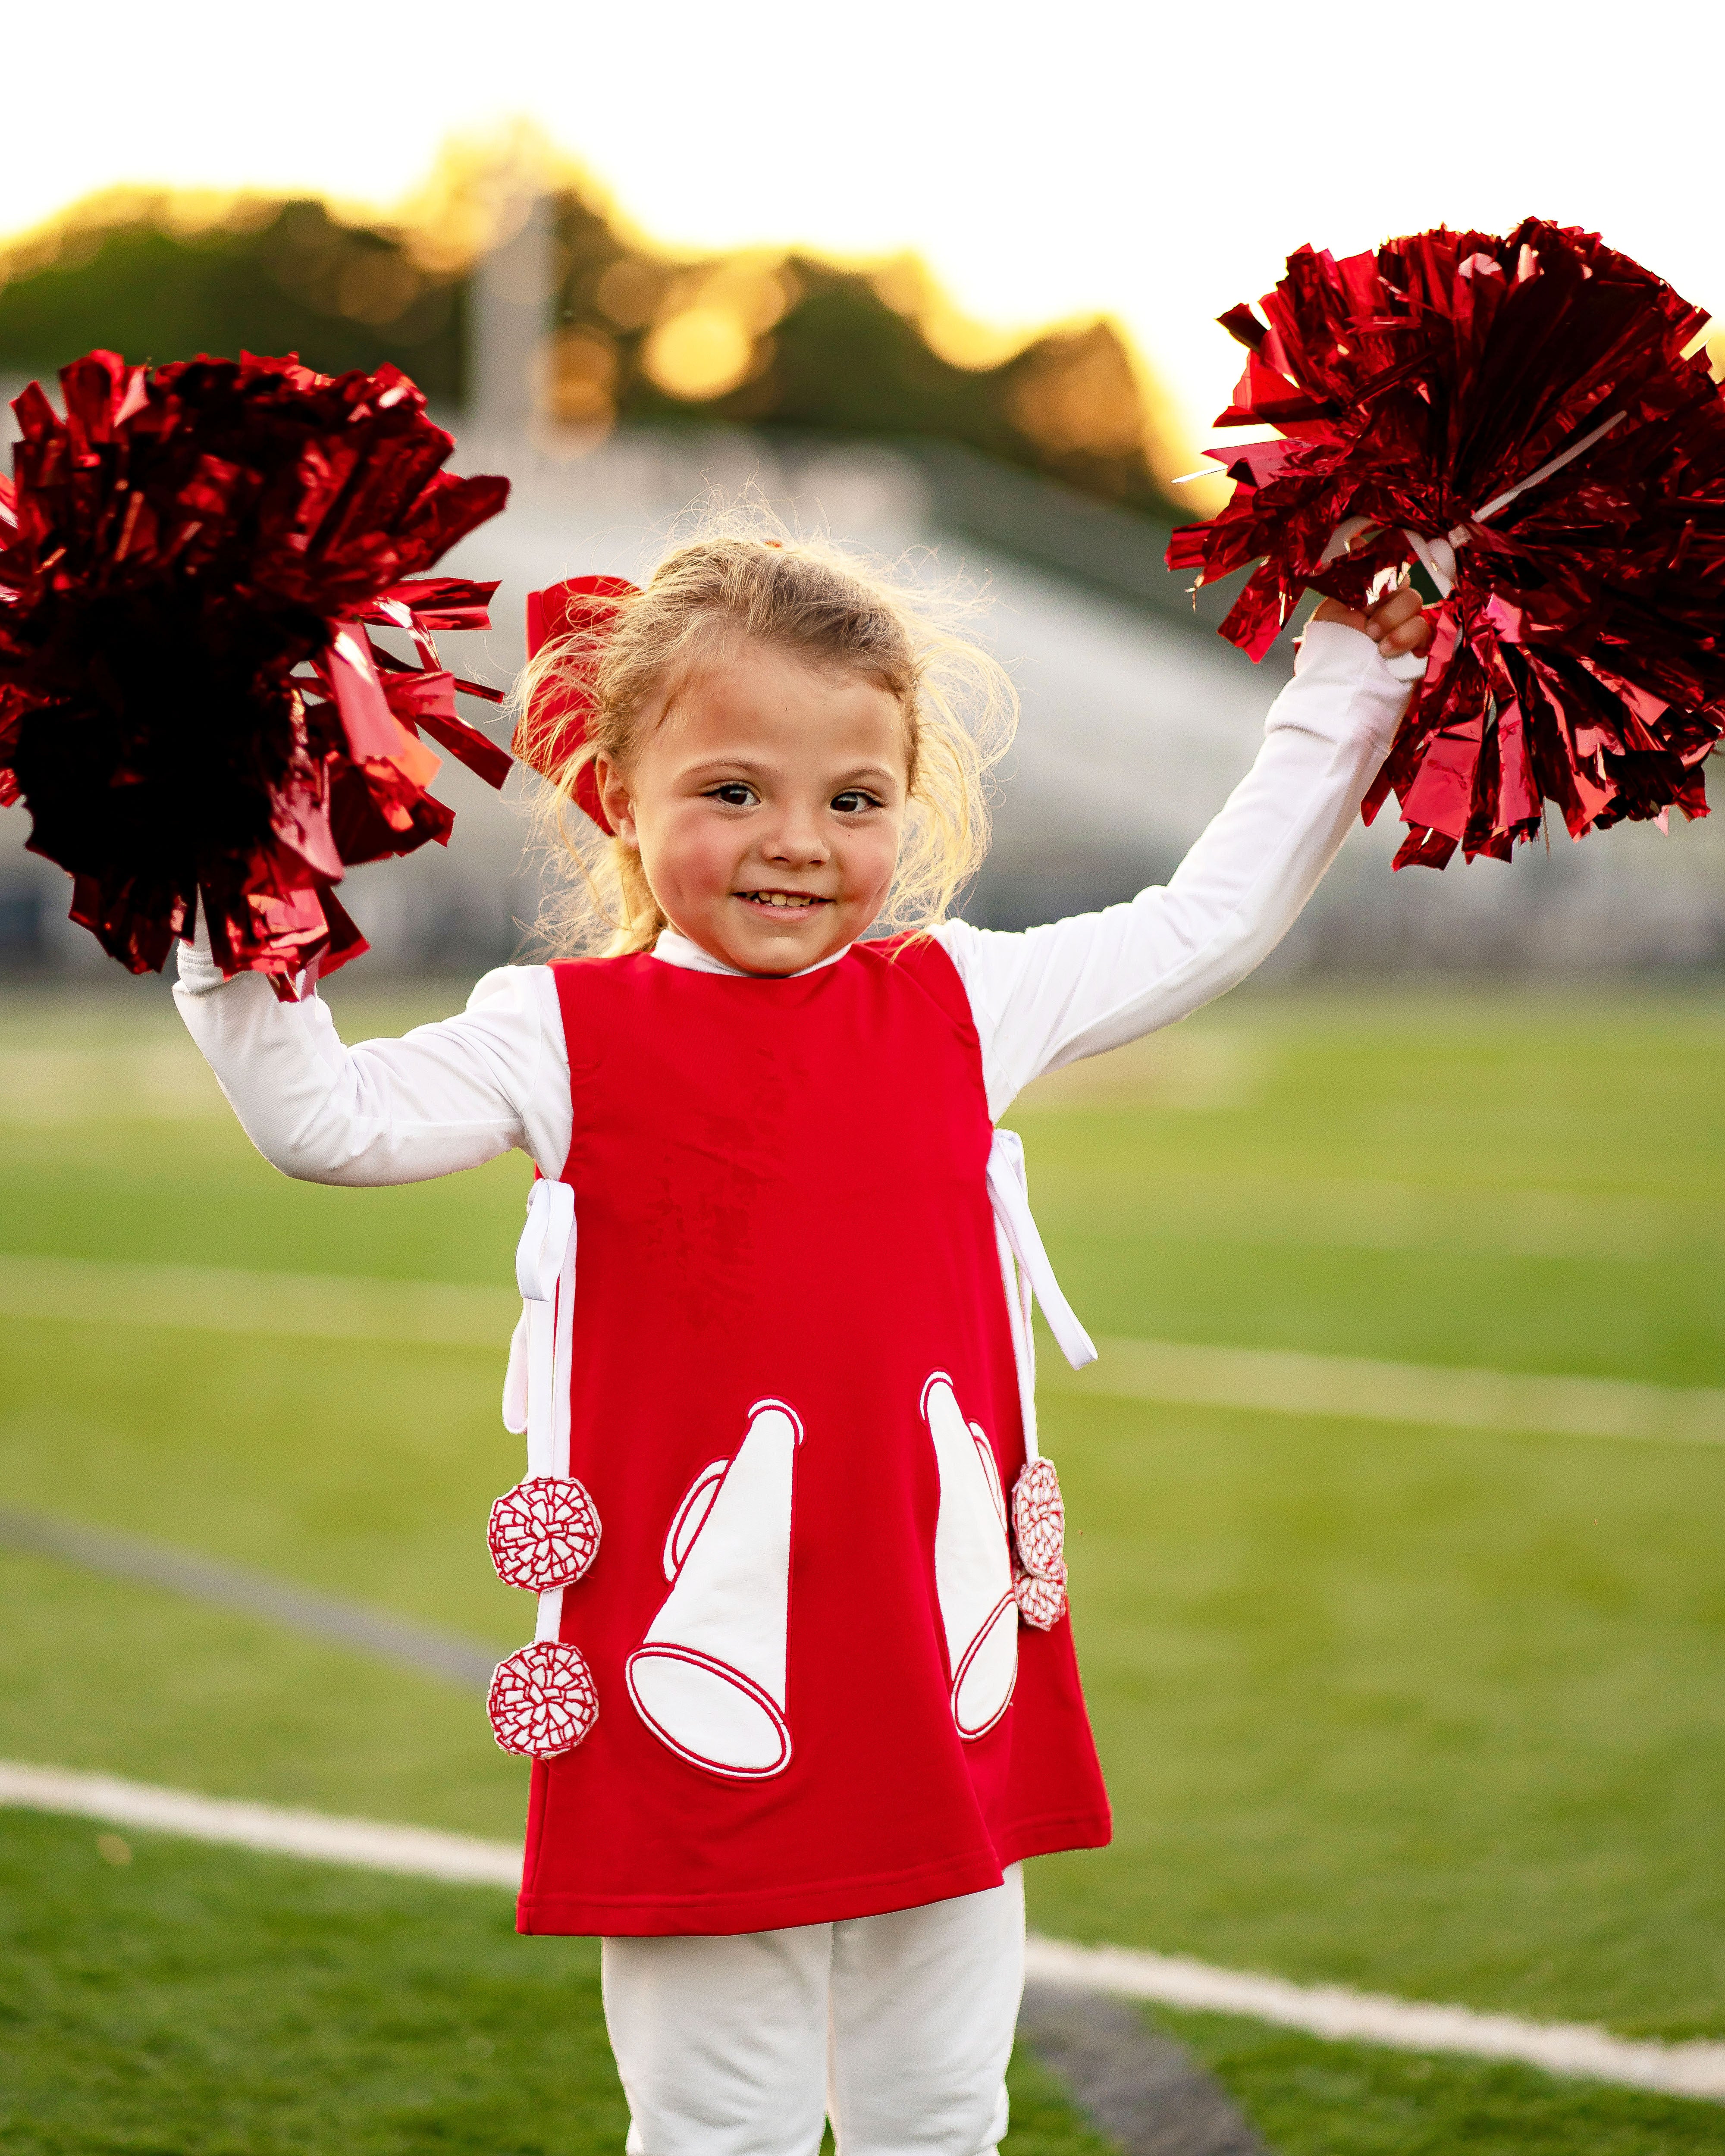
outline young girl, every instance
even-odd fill
[[[1326,870],[1384,754],[1408,691],[1384,661],[1425,641],[1416,598],[1400,592],[1366,618],[1321,607],[1256,763],[1165,889],[1021,935],[980,932],[942,914],[984,845],[983,778],[1002,684],[980,654],[931,630],[913,598],[809,545],[720,535],[672,552],[642,592],[591,579],[587,597],[535,595],[583,632],[547,643],[528,673],[530,731],[561,802],[592,811],[583,891],[612,915],[607,955],[489,973],[458,1018],[350,1049],[316,997],[283,1004],[255,975],[223,983],[204,949],[182,947],[179,1007],[254,1143],[286,1173],[327,1183],[379,1184],[445,1174],[521,1147],[540,1171],[520,1269],[532,1318],[510,1386],[535,1470],[568,1495],[562,1579],[542,1597],[540,1639],[578,1674],[573,1715],[533,1768],[520,1928],[602,1935],[607,2020],[631,2112],[633,2156],[813,2156],[829,2113],[843,2156],[982,2156],[999,2142],[1022,1972],[1024,1857],[1106,1843],[1111,1828],[1066,1622],[1056,1493],[1035,1458],[1027,1304],[1014,1253],[1076,1361],[1093,1353],[1054,1284],[1024,1203],[1015,1142],[993,1123],[1038,1075],[1180,1019],[1245,977],[1281,939]],[[542,1709],[532,1663],[516,1689]]]

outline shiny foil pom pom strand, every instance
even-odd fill
[[[73,876],[72,916],[133,972],[156,970],[200,920],[223,975],[257,970],[291,1000],[302,973],[326,973],[367,947],[334,891],[352,867],[448,840],[454,814],[427,791],[445,750],[495,788],[509,776],[510,754],[456,713],[457,693],[497,703],[501,691],[458,677],[442,664],[433,633],[485,629],[494,584],[425,573],[450,547],[502,509],[509,488],[501,476],[458,478],[442,468],[454,444],[428,417],[424,394],[393,367],[327,377],[289,357],[198,358],[151,370],[99,349],[61,370],[63,414],[33,383],[17,400],[12,480],[0,478],[0,807],[20,802],[33,820],[28,845]],[[373,634],[413,646],[416,664]]]
[[[486,1707],[496,1743],[506,1752],[543,1761],[557,1758],[573,1750],[589,1734],[598,1717],[598,1695],[588,1664],[577,1647],[555,1640],[534,1640],[500,1664],[493,1673]]]
[[[487,1539],[495,1568],[505,1583],[528,1591],[542,1592],[575,1583],[588,1570],[598,1551],[602,1527],[595,1505],[582,1483],[568,1477],[531,1476],[495,1501],[488,1522]]]
[[[1368,823],[1393,793],[1409,830],[1394,864],[1441,867],[1458,851],[1507,861],[1556,808],[1572,839],[1621,823],[1707,814],[1702,766],[1725,732],[1725,640],[1718,634],[1725,559],[1725,400],[1707,362],[1707,312],[1594,234],[1531,218],[1505,235],[1435,228],[1342,259],[1302,247],[1256,311],[1240,305],[1222,320],[1248,351],[1245,373],[1219,426],[1251,428],[1258,439],[1209,454],[1234,482],[1233,498],[1215,518],[1174,534],[1167,560],[1210,585],[1255,562],[1221,631],[1256,659],[1268,649],[1307,587],[1358,610],[1417,562],[1439,593],[1428,658],[1389,664],[1421,683],[1362,809]]]
[[[1064,1582],[1065,1573],[1063,1554],[1065,1525],[1064,1503],[1054,1462],[1040,1456],[1026,1462],[1014,1485],[1012,1504],[1013,1526],[1019,1560],[1027,1573],[1038,1578]]]

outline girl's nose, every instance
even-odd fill
[[[768,860],[787,865],[814,865],[825,863],[830,853],[819,817],[801,810],[788,810],[763,842],[762,851]]]

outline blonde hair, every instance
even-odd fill
[[[646,880],[639,852],[595,827],[575,803],[577,779],[601,752],[626,772],[648,717],[701,670],[748,644],[796,654],[818,668],[860,675],[890,692],[903,716],[908,782],[907,811],[896,872],[875,929],[922,931],[937,924],[985,857],[989,840],[988,773],[1009,747],[1017,720],[1017,696],[1004,669],[954,626],[978,604],[957,589],[927,588],[905,572],[881,571],[825,541],[786,534],[766,516],[709,515],[695,535],[673,545],[639,593],[619,599],[606,628],[549,640],[526,667],[512,700],[526,716],[518,744],[542,778],[531,808],[537,836],[555,870],[536,926],[538,940],[554,955],[598,951],[612,955],[648,950],[667,922]],[[596,703],[583,743],[551,769],[544,768],[557,721],[531,716],[540,688],[564,680],[587,685]]]

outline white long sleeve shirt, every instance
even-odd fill
[[[1408,694],[1367,636],[1338,624],[1308,628],[1291,681],[1272,706],[1258,759],[1168,882],[1114,906],[1019,933],[983,931],[955,921],[933,931],[963,981],[980,1040],[990,1111],[997,1118],[1037,1075],[1180,1020],[1245,978],[1286,935],[1332,860],[1386,751]],[[552,1179],[561,1176],[572,1137],[568,1063],[555,984],[548,966],[503,967],[483,977],[461,1014],[394,1039],[345,1045],[320,998],[283,1004],[260,976],[245,973],[225,983],[208,953],[181,945],[177,1000],[186,1023],[259,1152],[290,1176],[329,1183],[372,1185],[421,1180],[480,1164],[519,1147]],[[675,931],[660,936],[654,956],[670,965],[731,971]]]

